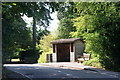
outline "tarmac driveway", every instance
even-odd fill
[[[8,69],[18,73],[25,76],[29,79],[31,80],[38,79],[38,80],[42,78],[42,79],[46,78],[44,79],[66,79],[66,80],[70,79],[74,79],[77,80],[75,79],[79,80],[77,79],[84,80],[95,80],[93,79],[100,80],[118,80],[118,75],[116,74],[108,74],[104,73],[102,74],[96,71],[82,70],[78,70],[66,68],[62,68],[50,66],[46,66],[42,64],[5,64],[4,66]]]

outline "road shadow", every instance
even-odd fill
[[[35,78],[27,79],[29,78],[24,78],[22,77],[24,76],[20,74],[19,76],[19,73],[14,73],[16,72],[9,70],[11,71],[8,75],[7,73],[8,76],[9,75],[8,77],[7,79],[12,80],[27,80],[25,79],[30,80],[120,80],[117,78],[104,78],[106,77],[97,78],[91,77],[95,75],[95,76],[99,76],[100,74],[99,73],[95,71],[91,71],[87,70],[88,71],[84,70],[79,70],[69,69],[59,68],[55,67],[57,68],[53,67],[55,68],[51,67],[46,67],[46,69],[44,70],[45,69],[40,66],[38,67],[32,66],[34,67],[30,66],[29,67],[26,63],[26,66],[22,66],[24,65],[17,67],[19,66],[9,66],[9,68],[13,68],[15,70],[23,70],[23,71],[27,69],[27,71],[30,71],[28,73],[24,74],[24,75],[31,76],[35,75],[40,76],[47,76],[47,78],[44,77],[40,78]],[[79,75],[85,77],[83,78],[68,78],[73,75],[71,74],[73,73],[77,76],[81,73],[83,74]],[[52,70],[53,71],[56,70],[57,72],[51,74]],[[41,71],[42,73],[43,74],[38,74],[37,71]],[[46,74],[46,71],[45,70],[47,70],[51,73]],[[89,79],[87,75],[87,74],[91,74],[93,75],[89,76]],[[59,77],[59,75],[66,76],[64,77]],[[17,75],[17,77],[13,77],[16,75]],[[102,74],[105,75],[109,75],[107,74]],[[11,74],[10,76],[9,74],[10,74]],[[33,72],[34,71],[36,72]],[[65,73],[66,72],[68,73]],[[59,73],[61,74],[58,74]]]

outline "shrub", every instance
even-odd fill
[[[99,61],[98,57],[95,57],[93,58],[88,61],[85,61],[84,60],[83,65],[92,66],[99,68],[102,68],[101,63]]]
[[[33,63],[35,62],[36,63],[39,57],[39,50],[29,49],[30,50],[22,51],[19,53],[20,59],[20,60],[28,63],[28,62]]]
[[[47,62],[46,58],[46,54],[52,54],[49,52],[43,52],[42,56],[41,54],[38,60],[38,63],[46,63]]]

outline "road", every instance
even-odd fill
[[[98,80],[119,80],[114,78],[116,78],[116,77],[115,75],[101,74],[95,71],[80,70],[68,69],[58,68],[47,66],[42,65],[38,64],[5,64],[4,66],[9,69],[13,71],[21,74],[25,76],[31,80],[44,78],[48,78],[48,79],[52,78],[56,79],[54,78],[62,79],[66,79],[68,80],[68,78],[71,79],[72,79],[72,78],[76,80],[76,79],[78,80],[78,79],[82,80],[80,79],[86,80],[84,79],[89,80],[89,79],[93,80],[95,79]]]

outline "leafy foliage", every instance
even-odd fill
[[[119,50],[120,44],[119,46],[120,40],[120,30],[119,23],[120,25],[119,19],[120,21],[120,16],[119,12],[120,2],[117,3],[113,2],[75,2],[73,3],[67,3],[68,6],[63,6],[58,13],[58,17],[61,23],[60,24],[58,28],[59,34],[57,35],[60,35],[60,38],[69,38],[70,36],[78,38],[80,37],[84,39],[86,43],[85,42],[86,46],[85,52],[89,53],[93,53],[91,54],[94,55],[91,60],[84,63],[85,64],[94,65],[107,69],[116,71],[120,71],[120,67],[119,62],[120,61],[119,56],[120,58]],[[71,21],[72,25],[71,25],[66,21]],[[75,28],[72,32],[72,30],[75,26]]]
[[[6,57],[21,49],[25,49],[30,47],[32,39],[31,41],[31,35],[30,37],[31,31],[26,27],[26,24],[21,17],[21,16],[26,15],[29,17],[33,17],[35,22],[41,26],[44,26],[46,29],[49,24],[49,20],[51,20],[50,13],[58,9],[58,19],[60,20],[60,24],[58,29],[59,33],[58,38],[83,37],[86,42],[86,47],[85,51],[91,53],[94,55],[90,61],[84,63],[88,64],[93,65],[96,63],[101,64],[98,66],[100,66],[107,69],[116,71],[120,71],[120,67],[119,63],[120,59],[119,60],[120,54],[119,55],[120,39],[120,24],[120,12],[119,14],[120,6],[120,2],[117,3],[113,2],[86,2],[80,2],[64,3],[60,3],[59,5],[55,3],[35,3],[37,2],[29,3],[25,2],[23,3],[19,2],[21,3],[3,3],[3,7],[2,5],[3,10],[3,14],[2,18],[3,24],[3,51],[4,55],[8,55],[4,57]],[[52,36],[48,35],[41,40],[40,45],[41,49],[47,52],[51,51],[51,46],[49,42],[54,39]],[[44,34],[44,30],[42,34],[42,31],[41,31],[39,35],[40,36]],[[50,7],[48,9],[46,5]]]
[[[2,18],[3,20],[2,21],[3,31],[2,29],[3,33],[3,57],[4,55],[3,59],[4,59],[8,58],[8,60],[10,56],[13,56],[13,54],[20,51],[24,49],[29,49],[33,45],[31,41],[33,41],[36,45],[36,24],[40,26],[44,26],[46,29],[49,24],[49,20],[51,20],[50,13],[56,10],[59,5],[55,5],[58,3],[50,3],[34,2],[3,2],[2,5],[2,15],[3,13]],[[26,15],[28,17],[33,17],[33,40],[31,37],[31,33],[32,33],[28,27],[26,27],[26,23],[25,22],[21,17],[23,16]],[[45,7],[48,5],[50,7]]]
[[[48,35],[43,36],[41,40],[40,41],[40,45],[39,45],[41,49],[45,52],[51,52],[52,50],[52,44],[50,42],[56,39],[55,38],[55,37],[50,34]]]
[[[52,52],[52,44],[50,42],[56,39],[55,37],[50,34],[48,35],[43,36],[41,40],[40,39],[40,44],[38,45],[41,49],[43,52],[43,53],[44,54],[40,55],[40,59],[38,61],[39,63],[43,63],[46,62],[46,54],[51,54]]]
[[[50,34],[50,32],[49,31],[45,29],[46,30],[39,29],[41,30],[37,31],[37,43],[40,44],[40,41],[43,36]]]
[[[20,55],[20,60],[24,62],[31,63],[37,63],[37,61],[39,58],[39,50],[29,49],[30,50],[22,51],[20,52],[19,57]]]
[[[31,39],[30,35],[31,31],[30,32],[29,28],[26,27],[26,24],[23,19],[19,16],[18,15],[18,14],[13,11],[10,5],[15,6],[12,4],[3,4],[2,11],[3,11],[2,14],[3,14],[2,17],[2,27],[3,25],[2,32],[2,37],[3,35],[2,40],[3,45],[2,43],[3,51],[3,59],[9,58],[11,56],[15,55],[14,53],[17,51],[19,51],[19,48],[22,47],[24,49],[28,48],[31,44],[29,43],[31,43]]]
[[[118,49],[119,51],[119,44],[120,36],[118,35],[120,31],[119,22],[120,18],[119,9],[119,3],[97,3],[91,2],[93,3],[76,3],[77,12],[80,16],[74,19],[73,18],[74,24],[75,27],[76,25],[76,32],[73,32],[71,33],[73,37],[83,37],[85,39],[86,43],[86,50],[84,51],[94,54],[98,55],[100,64],[101,62],[102,67],[111,70],[115,70],[115,71],[119,70],[119,59],[120,55]]]
[[[64,38],[62,39],[66,38],[66,39],[71,37],[70,32],[75,31],[75,27],[73,27],[73,24],[71,20],[66,18],[62,18],[64,19],[60,20],[60,25],[58,27],[58,37],[59,39]]]
[[[58,27],[58,39],[65,38],[71,38],[70,32],[72,32],[76,30],[74,26],[73,25],[72,18],[76,16],[77,15],[72,13],[74,13],[73,8],[74,10],[73,6],[74,8],[74,3],[65,3],[63,4],[63,3],[59,5],[63,7],[60,7],[58,11],[58,16],[57,14],[59,21],[60,19],[60,23]]]

